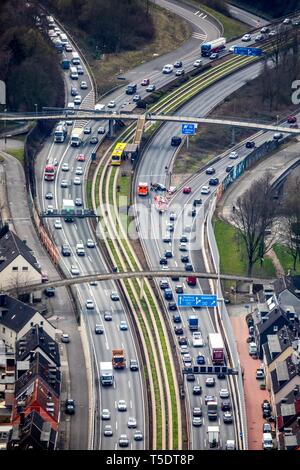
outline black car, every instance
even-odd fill
[[[231,409],[231,405],[230,401],[223,401],[221,404],[221,410],[224,411],[230,411]]]
[[[179,281],[181,279],[177,276],[173,276],[172,275],[171,280],[175,281]]]
[[[176,326],[175,325],[174,330],[175,335],[183,335],[183,328],[181,327]]]
[[[225,373],[221,372],[219,374],[218,372],[217,378],[221,380],[226,378],[226,377]]]
[[[187,345],[188,343],[187,338],[185,337],[182,337],[178,338],[178,343],[180,346]]]
[[[186,264],[185,265],[185,270],[191,272],[193,271],[193,265],[189,263],[188,263]]]
[[[182,138],[177,136],[173,136],[171,139],[171,146],[179,146],[181,144],[182,140]]]
[[[202,393],[202,387],[198,385],[195,385],[193,388],[193,395],[201,395]]]
[[[255,142],[253,141],[247,141],[245,145],[247,149],[248,148],[254,148],[255,146]]]
[[[194,199],[193,204],[194,207],[198,205],[201,205],[202,203],[202,199]]]
[[[196,209],[193,209],[191,212],[191,216],[194,217],[196,216]]]
[[[66,256],[71,256],[71,250],[69,245],[65,244],[63,246],[62,244],[61,252],[63,256],[68,257]]]
[[[181,235],[180,242],[183,243],[187,243],[188,242],[188,238],[184,235],[182,237]]]
[[[52,192],[47,192],[45,195],[45,199],[50,200],[54,199],[52,198],[54,197]]]
[[[44,292],[47,297],[54,297],[55,295],[55,288],[53,287],[49,287],[45,289]]]
[[[75,401],[72,399],[67,399],[65,402],[65,413],[71,415],[75,414]]]
[[[211,178],[209,181],[209,185],[214,186],[218,185],[219,183],[219,179],[217,178]]]
[[[168,305],[169,310],[174,311],[178,310],[177,309],[177,306],[175,302],[169,302]]]
[[[103,334],[104,332],[104,331],[101,325],[96,325],[95,328],[95,334]]]
[[[172,258],[173,256],[173,255],[172,251],[167,251],[169,250],[165,251],[165,258]]]
[[[235,167],[232,165],[230,165],[226,167],[226,172],[228,173]]]
[[[189,256],[185,255],[182,255],[181,258],[181,262],[185,263],[189,263]]]
[[[167,265],[168,263],[168,261],[166,257],[161,257],[159,263],[161,265]]]
[[[166,280],[161,280],[160,283],[160,288],[164,290],[165,289],[169,288],[170,287],[168,281]]]
[[[211,167],[207,169],[206,172],[207,175],[211,175],[215,174],[215,170],[216,171],[213,167]]]
[[[174,68],[181,68],[183,64],[182,61],[179,60],[174,63]]]
[[[181,323],[181,316],[178,314],[173,314],[173,319],[174,323]]]
[[[186,380],[190,382],[194,382],[195,380],[195,375],[192,373],[186,375]]]

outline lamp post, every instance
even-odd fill
[[[36,104],[34,104],[35,108],[35,114],[37,118],[37,109],[38,105]]]
[[[4,111],[5,115],[4,126],[4,149],[6,152],[6,144],[7,140],[6,131],[6,118],[7,108],[5,108]]]

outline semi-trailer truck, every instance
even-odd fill
[[[112,352],[112,364],[114,368],[125,368],[126,364],[126,360],[125,353],[124,349],[113,349]]]
[[[113,374],[113,370],[111,362],[100,362],[100,381],[103,386],[109,386],[113,385],[113,381],[114,379]]]
[[[210,352],[213,364],[224,364],[225,355],[224,350],[224,345],[222,337],[220,333],[210,333],[209,336],[209,344]]]
[[[67,135],[67,126],[65,122],[60,122],[55,129],[54,134],[54,142],[56,143],[60,143],[64,142]]]
[[[209,57],[211,53],[219,52],[221,50],[225,48],[226,42],[226,38],[222,37],[219,38],[208,42],[203,43],[201,46],[201,55],[205,57]]]
[[[189,315],[188,320],[189,329],[193,331],[194,330],[198,330],[198,317],[195,315]]]

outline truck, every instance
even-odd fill
[[[125,368],[126,364],[126,360],[125,353],[124,349],[113,349],[112,352],[112,364],[115,369],[121,369]]]
[[[226,38],[222,37],[219,38],[208,42],[203,43],[201,46],[201,55],[205,57],[209,57],[211,53],[215,53],[225,48],[226,42]]]
[[[113,375],[113,370],[111,362],[100,362],[100,381],[103,387],[104,386],[109,386],[113,385],[114,378]]]
[[[129,84],[128,86],[127,84],[126,93],[126,94],[130,95],[131,94],[135,94],[137,90],[137,85],[135,84]]]
[[[208,418],[210,421],[217,420],[218,416],[218,406],[217,399],[215,398],[212,400],[207,402],[207,412]]]
[[[208,426],[208,432],[207,430],[208,436],[208,440],[209,446],[210,448],[214,448],[219,447],[219,426]]]
[[[149,193],[149,187],[148,183],[144,182],[140,182],[138,183],[138,187],[137,194],[140,196],[147,196]]]
[[[49,164],[45,166],[44,175],[44,180],[47,181],[54,181],[55,179],[56,171],[56,167],[53,165]]]
[[[210,333],[209,336],[209,344],[210,352],[213,364],[224,364],[225,355],[224,352],[224,345],[222,337],[220,333]]]
[[[235,441],[233,440],[227,440],[225,445],[225,449],[228,450],[235,450]]]
[[[80,128],[74,128],[71,134],[71,141],[70,139],[71,146],[78,147],[81,145],[82,141],[81,135],[82,131],[82,129]]]
[[[64,216],[64,220],[67,222],[73,222],[73,216],[75,209],[75,205],[73,200],[71,199],[63,199],[62,212],[62,213]]]
[[[166,211],[168,207],[168,200],[163,196],[154,196],[154,204],[157,210],[158,210],[160,214]]]
[[[70,69],[70,63],[71,63],[70,59],[68,59],[66,55],[63,53],[62,59],[61,62],[61,66],[63,70],[67,70]]]
[[[98,103],[100,104],[96,104],[94,108],[94,111],[97,112],[104,112],[105,110],[105,104]]]
[[[64,142],[67,135],[67,126],[65,122],[60,122],[55,129],[54,134],[54,141],[55,143],[59,143]]]
[[[188,320],[189,329],[192,331],[193,330],[198,330],[198,317],[195,315],[189,315]]]

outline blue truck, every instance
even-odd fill
[[[189,315],[188,320],[189,329],[192,330],[198,330],[198,317],[195,315]]]

